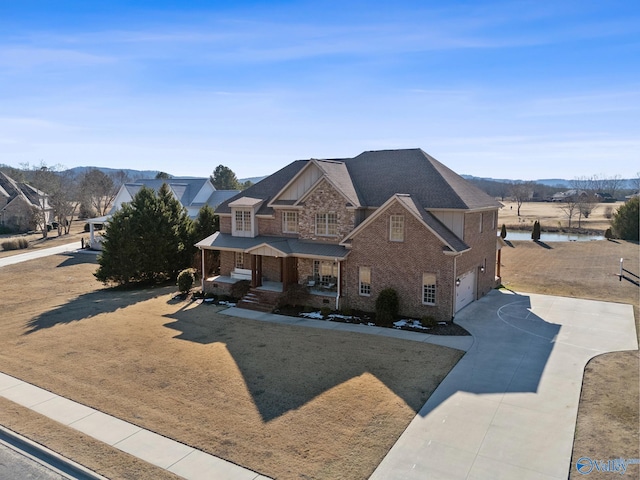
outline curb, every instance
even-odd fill
[[[87,480],[108,480],[108,479],[69,459],[5,427],[0,426],[0,442],[8,447],[13,449],[52,470],[70,479]]]

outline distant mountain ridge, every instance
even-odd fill
[[[144,170],[126,169],[122,169],[103,167],[83,166],[78,167],[74,167],[65,171],[70,172],[75,176],[78,176],[83,174],[89,170],[95,169],[99,170],[108,175],[118,172],[123,171],[127,174],[128,177],[134,180],[144,178],[155,178],[159,171],[155,170]]]
[[[80,175],[89,170],[95,168],[107,174],[123,171],[133,180],[144,178],[155,178],[159,171],[154,170],[119,169],[104,167],[83,166],[67,169],[75,175]],[[531,182],[551,187],[564,188],[568,189],[571,188],[571,180],[555,178],[543,179],[534,180]],[[491,182],[507,184],[515,181],[517,182],[522,180],[506,179],[497,179],[489,177],[480,177],[463,174],[461,176],[468,180],[476,182]],[[267,177],[265,176],[259,176],[257,177],[238,178],[238,182],[243,183],[250,180],[254,184]],[[634,185],[634,180],[630,179],[623,179],[621,188],[632,189]]]

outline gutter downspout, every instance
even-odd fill
[[[453,269],[452,284],[453,288],[452,303],[452,313],[451,318],[453,322],[453,320],[455,316],[456,310],[456,293],[457,288],[456,284],[457,272],[457,261],[458,255],[456,255],[455,257],[454,255]]]
[[[200,247],[199,246],[201,253],[201,288],[203,295],[204,293],[204,288],[205,274],[204,276],[205,270],[205,261],[204,257],[205,253],[205,250]]]
[[[338,264],[337,289],[336,293],[337,291],[335,306],[336,311],[339,310],[339,301],[341,293],[341,266],[342,262],[340,260],[336,259],[336,260]]]

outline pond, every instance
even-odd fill
[[[541,232],[541,236],[540,241],[545,242],[556,242],[579,241],[584,241],[603,240],[606,238],[602,235],[591,235],[570,233],[558,232],[548,233],[550,232]],[[523,240],[531,240],[531,231],[507,231],[507,235],[506,240],[518,241]]]

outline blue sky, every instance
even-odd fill
[[[240,177],[267,175],[296,159],[352,157],[366,150],[420,147],[459,173],[511,179],[568,178],[598,174],[634,177],[640,169],[640,1],[492,1],[300,2],[130,1],[0,0],[0,163],[17,166],[22,163],[162,170],[175,175],[208,176],[218,164],[228,165]]]

